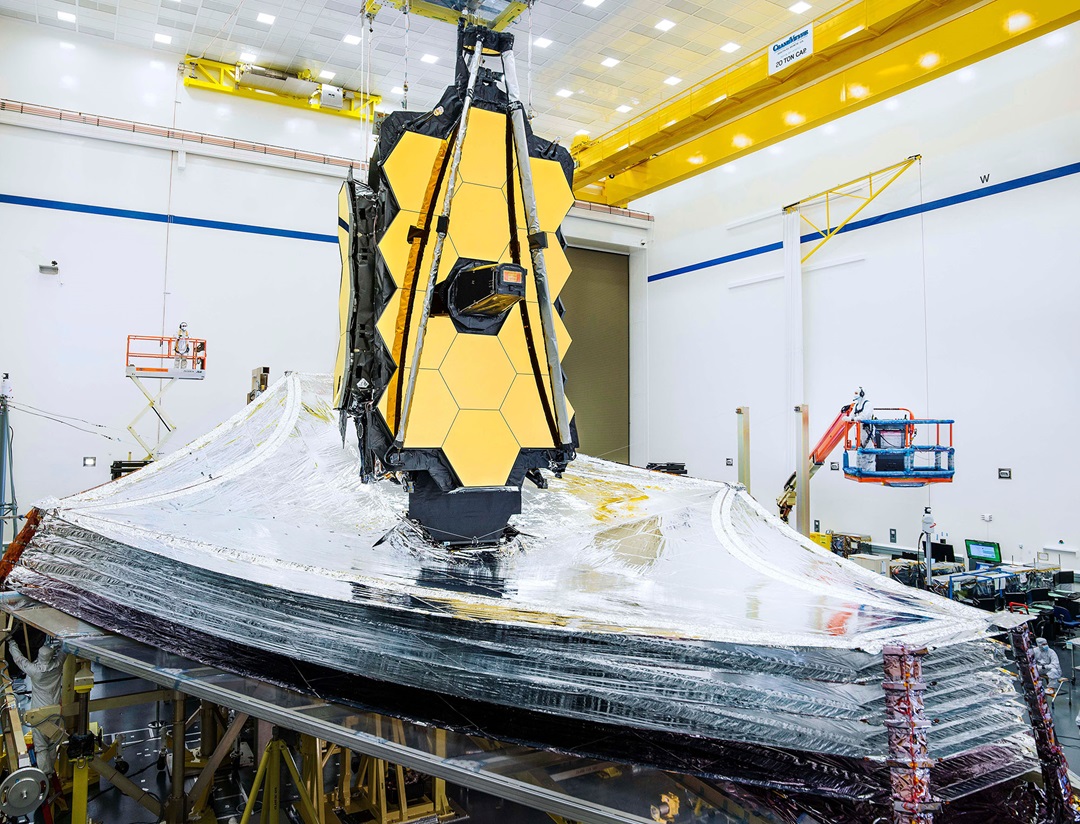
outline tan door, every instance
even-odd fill
[[[562,361],[567,378],[566,393],[575,410],[581,453],[624,463],[629,463],[629,305],[628,256],[569,247],[566,252],[573,271],[560,296],[566,308],[563,319],[573,341]]]

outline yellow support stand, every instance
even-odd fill
[[[281,766],[284,764],[296,787],[301,789],[299,800],[299,812],[305,824],[324,824],[324,820],[315,809],[311,800],[303,791],[305,784],[285,743],[276,737],[268,743],[261,759],[240,824],[249,824],[261,787],[263,791],[263,805],[259,824],[281,824]]]
[[[89,760],[85,758],[77,758],[73,763],[72,797],[71,820],[72,824],[86,824],[88,818]]]
[[[785,211],[799,210],[801,218],[822,237],[800,260],[803,264],[830,239],[840,232],[862,211],[898,178],[914,164],[921,161],[921,155],[914,155],[901,162],[824,191],[785,207]],[[833,204],[843,198],[853,199],[857,205],[836,227],[831,226]],[[825,209],[824,227],[819,227],[801,211],[807,208],[822,205]],[[868,187],[868,194],[857,194],[853,189],[857,190]]]

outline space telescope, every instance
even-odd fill
[[[508,519],[521,511],[521,486],[526,480],[544,487],[543,469],[560,475],[574,457],[578,439],[560,362],[570,341],[560,317],[559,291],[570,273],[558,227],[573,203],[571,158],[567,149],[533,134],[518,90],[511,34],[461,22],[458,27],[455,81],[430,112],[395,111],[384,120],[367,181],[347,180],[339,196],[339,235],[341,250],[340,338],[334,377],[335,405],[339,409],[343,438],[351,420],[358,438],[365,480],[393,473],[409,490],[409,515],[436,543],[495,544],[509,533]]]

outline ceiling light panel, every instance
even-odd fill
[[[655,24],[654,28],[664,32],[668,31],[675,27],[675,23],[667,19],[662,19]]]
[[[788,8],[790,11],[796,14],[802,14],[808,11],[813,7],[810,4],[801,0]]]
[[[57,18],[64,22],[75,23],[77,19],[76,15],[72,13],[61,11],[57,11]]]
[[[607,68],[612,68],[618,65],[620,62],[619,60],[611,57],[608,57],[601,61],[601,65]]]
[[[622,104],[641,116],[679,92],[688,92],[707,77],[787,36],[799,21],[794,15],[825,17],[848,0],[669,0],[663,5],[651,0],[543,0],[533,7],[532,78],[537,133],[569,142],[581,129],[596,137],[622,124],[630,113],[615,111]],[[335,72],[334,84],[351,89],[361,88],[360,48],[367,45],[365,61],[370,61],[372,87],[387,94],[389,110],[400,108],[405,67],[402,47],[403,15],[387,6],[376,16],[370,40],[358,27],[355,3],[348,0],[279,0],[283,5],[245,4],[239,16],[232,18],[239,0],[128,0],[117,5],[114,23],[104,27],[115,31],[115,41],[146,49],[155,33],[168,33],[173,42],[156,46],[231,63],[253,54],[259,65],[291,72]],[[411,15],[408,109],[420,112],[436,104],[444,88],[453,82],[456,33],[453,26]],[[95,11],[64,4],[65,14],[77,13],[80,28],[94,23]],[[1027,21],[1021,16],[1007,21],[1003,15],[999,25],[1019,30]],[[156,25],[143,20],[148,5],[165,18]],[[519,38],[518,61],[521,75],[529,41]],[[608,56],[620,62],[618,71],[597,64]],[[438,58],[435,63],[420,63],[424,54]],[[739,47],[733,51],[718,51],[729,42]],[[812,7],[801,13],[801,2]],[[44,13],[51,19],[56,7]]]
[[[720,47],[720,51],[727,53],[733,53],[741,48],[741,46],[734,42],[729,42]]]

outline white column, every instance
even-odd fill
[[[800,239],[801,219],[799,209],[795,207],[784,212],[783,247],[783,267],[786,323],[785,327],[786,379],[787,386],[785,420],[790,421],[785,442],[786,466],[795,466],[799,436],[798,427],[799,418],[794,414],[794,408],[805,401],[803,343],[803,309],[801,247]]]

